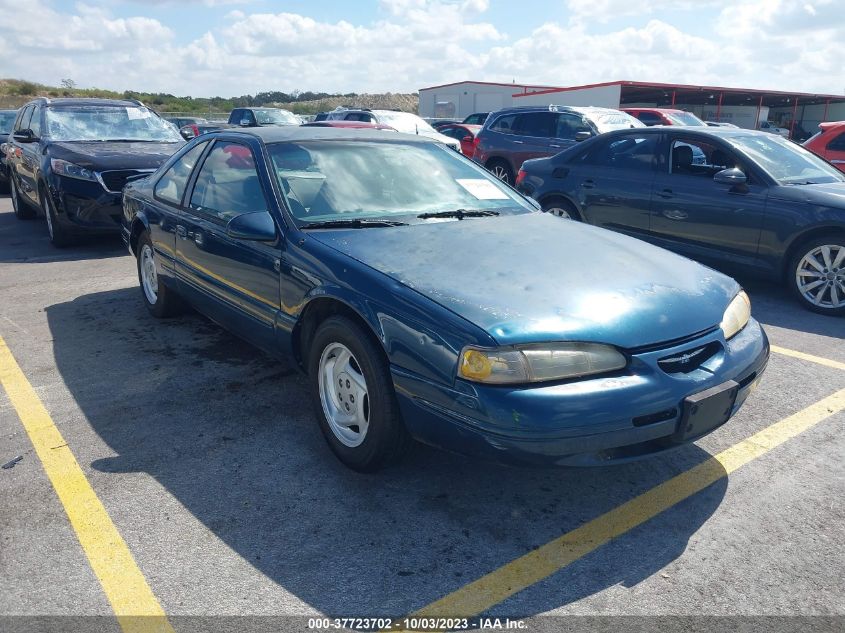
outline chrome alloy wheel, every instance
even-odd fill
[[[562,207],[556,206],[552,206],[546,210],[549,214],[565,219],[573,219],[568,209]]]
[[[153,249],[149,244],[144,244],[141,251],[139,268],[141,277],[142,288],[148,302],[152,305],[156,304],[158,297],[158,288],[157,275]]]
[[[796,284],[803,298],[810,303],[819,307],[833,309],[845,307],[845,247],[835,244],[818,246],[804,255],[796,269]]]
[[[506,183],[509,183],[509,177],[507,169],[503,165],[497,164],[492,167],[491,171],[492,175],[498,179]]]
[[[339,343],[331,343],[323,350],[319,364],[319,394],[324,414],[332,432],[341,443],[351,448],[361,445],[365,440],[369,425],[370,413],[370,406],[366,380],[356,359],[347,347]]]
[[[54,238],[54,229],[52,216],[50,212],[49,203],[46,196],[49,194],[44,194],[42,197],[42,209],[45,214],[49,237],[52,241]]]

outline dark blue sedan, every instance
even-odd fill
[[[350,468],[370,472],[399,457],[412,438],[453,450],[509,461],[557,464],[604,463],[654,454],[696,439],[726,422],[759,381],[770,353],[766,336],[751,315],[748,297],[732,279],[679,256],[610,231],[559,220],[542,212],[480,167],[441,144],[420,137],[376,131],[300,127],[215,132],[193,140],[150,177],[130,183],[124,191],[124,237],[137,260],[142,299],[155,317],[173,315],[185,300],[223,326],[272,354],[293,356],[308,375],[318,422],[332,451]]]
[[[632,235],[706,263],[784,282],[807,309],[833,316],[845,315],[845,174],[801,146],[771,134],[734,128],[657,127],[613,132],[592,139],[552,157],[524,162],[517,180],[517,188],[539,201],[545,210],[555,215],[579,220]]]

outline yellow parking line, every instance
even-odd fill
[[[812,362],[826,366],[842,370],[845,370],[845,363],[840,362],[825,358],[808,354],[798,351],[772,345],[770,349],[772,352]]]
[[[31,385],[20,368],[4,340],[0,336],[0,381],[17,413],[56,492],[93,570],[100,582],[124,633],[173,633],[173,629],[128,548],[84,474],[73,454]]]
[[[471,617],[482,613],[513,595],[548,577],[600,547],[704,489],[742,466],[759,457],[845,408],[845,388],[824,399],[772,425],[701,463],[539,548],[507,564],[423,608],[411,616]]]

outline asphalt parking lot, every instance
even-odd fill
[[[43,221],[18,222],[5,195],[0,196],[0,338],[11,354],[0,354],[0,463],[23,457],[0,476],[0,616],[140,615],[151,601],[161,607],[176,631],[192,628],[185,616],[401,616],[414,613],[519,618],[540,628],[558,616],[817,616],[797,621],[770,621],[762,631],[800,624],[800,630],[841,630],[845,614],[845,460],[845,321],[806,312],[775,285],[743,280],[775,349],[761,385],[733,421],[695,444],[651,460],[599,469],[518,470],[417,447],[403,464],[373,476],[348,471],[329,452],[312,415],[304,378],[193,313],[168,321],[154,321],[141,303],[134,264],[118,239],[95,240],[64,251],[50,247]],[[121,544],[100,538],[84,548],[85,508],[68,508],[78,490],[58,496],[30,437],[52,421],[65,443],[45,448],[75,458],[91,490],[131,556],[120,560]],[[120,573],[135,565],[151,594],[137,601]],[[35,396],[23,396],[11,386],[17,365]],[[106,574],[89,559],[97,554],[114,563]],[[98,623],[106,630],[121,630],[110,616]],[[114,586],[129,593],[117,601]]]

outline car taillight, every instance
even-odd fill
[[[522,168],[518,172],[515,183],[515,187],[517,187],[522,183],[525,178],[527,174],[526,173]]]

